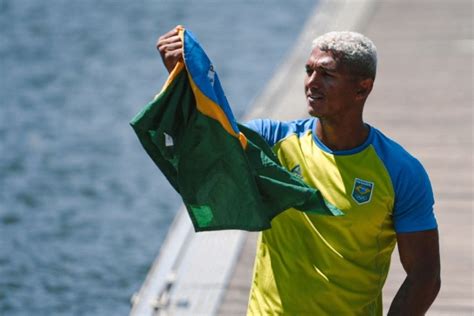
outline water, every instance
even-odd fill
[[[125,315],[129,312],[129,299],[142,283],[180,203],[180,199],[146,155],[128,124],[129,119],[159,90],[167,75],[154,47],[157,36],[179,23],[184,25],[195,33],[213,60],[237,118],[242,117],[252,100],[264,86],[285,55],[314,5],[311,0],[285,1],[256,0],[252,1],[156,1],[94,0],[66,1],[0,0],[0,311],[0,315]]]

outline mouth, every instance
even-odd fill
[[[307,98],[309,102],[314,102],[322,100],[324,97],[324,95],[320,93],[309,93],[311,94],[307,94]]]

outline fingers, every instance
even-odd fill
[[[180,37],[176,35],[177,36],[166,37],[160,37],[156,45],[158,49],[159,51],[160,49],[160,47],[165,46],[172,45],[170,46],[182,45]]]
[[[180,49],[182,49],[183,46],[181,42],[182,41],[178,42],[177,42],[169,44],[166,45],[165,48],[166,51],[172,51]]]
[[[184,28],[182,25],[178,25],[171,30],[163,35],[162,38],[168,38],[173,36],[178,35],[179,31],[180,30]]]
[[[178,31],[184,28],[182,25],[177,25],[177,26],[165,34],[161,36],[158,40],[159,41],[165,40],[169,40],[170,38],[177,39],[174,37],[178,37],[179,40],[178,33],[180,32]]]
[[[178,36],[178,40],[173,39],[171,38],[164,40],[158,41],[157,46],[158,51],[159,51],[161,56],[164,57],[170,52],[176,51],[177,50],[181,50],[182,52],[182,48],[183,46],[181,41]]]
[[[169,62],[174,62],[176,59],[176,61],[182,57],[183,50],[181,49],[183,48],[178,48],[180,49],[168,50],[165,51],[161,54],[166,65]]]
[[[160,37],[159,38],[156,44],[156,47],[160,53],[161,54],[162,54],[166,51],[177,49],[182,47],[181,39],[178,35],[178,31],[177,26],[176,28],[170,31],[164,35]]]
[[[173,69],[177,62],[182,59],[183,47],[181,40],[178,34],[179,30],[182,26],[178,25],[173,29],[168,32],[159,38],[156,44],[156,47],[160,54],[162,58],[163,62],[165,66],[169,72]]]
[[[181,42],[181,40],[179,36],[177,34],[176,36],[172,36],[170,37],[164,38],[161,40],[159,41],[165,44],[169,44],[179,42]]]
[[[163,35],[162,37],[165,38],[171,37],[177,35],[178,33],[178,29],[179,31],[178,27],[176,27],[174,28],[168,32]]]

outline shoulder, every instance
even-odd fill
[[[385,135],[374,127],[374,135],[372,144],[377,154],[384,164],[391,178],[395,191],[397,185],[401,182],[407,181],[414,176],[427,174],[421,162],[399,144]]]
[[[262,136],[271,147],[283,139],[289,136],[294,134],[301,135],[305,133],[313,128],[315,123],[315,118],[308,118],[306,119],[297,120],[289,121],[280,121],[268,119],[258,119],[252,120],[244,124],[244,125],[253,130]]]
[[[376,129],[372,145],[385,166],[390,176],[395,195],[395,199],[393,211],[393,216],[396,232],[411,232],[432,229],[437,227],[433,212],[434,197],[429,177],[421,162],[412,155],[400,145],[388,137]]]

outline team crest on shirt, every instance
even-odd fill
[[[369,181],[364,180],[357,178],[355,178],[354,184],[352,192],[352,198],[359,204],[364,204],[370,202],[374,188],[374,183]]]

